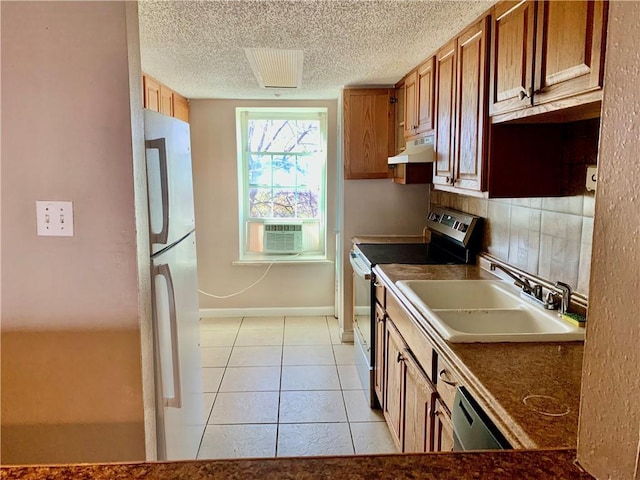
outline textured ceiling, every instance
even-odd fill
[[[144,71],[188,98],[305,99],[321,99],[336,98],[343,86],[392,84],[490,7],[495,1],[395,0],[269,0],[187,1],[152,1],[140,0],[139,13],[142,67]],[[259,87],[244,53],[246,47],[261,48],[303,49],[304,63],[302,86],[298,89],[264,89]]]

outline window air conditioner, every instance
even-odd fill
[[[282,223],[265,223],[264,228],[263,243],[264,253],[278,253],[282,254],[293,253],[298,253],[302,252],[302,224]]]

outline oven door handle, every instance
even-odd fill
[[[366,280],[371,280],[371,272],[364,263],[355,252],[350,252],[350,263],[353,269],[355,275]]]

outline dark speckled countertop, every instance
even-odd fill
[[[419,479],[432,480],[514,480],[546,479],[563,480],[589,480],[594,478],[574,464],[575,450],[541,450],[537,451],[510,451],[474,452],[336,457],[283,458],[236,460],[225,460],[86,465],[13,467],[0,467],[0,480],[112,480],[153,480],[258,479],[262,480],[291,479],[313,480],[325,479],[366,480],[375,479],[384,480]]]
[[[424,279],[497,279],[492,274],[478,267],[465,265],[450,266],[396,265],[377,265],[376,271],[393,292],[424,334],[436,345],[448,362],[454,365],[460,374],[464,383],[515,448],[576,448],[583,351],[583,342],[531,343],[450,343],[444,340],[396,287],[395,282],[399,280]]]

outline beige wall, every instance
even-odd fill
[[[127,2],[2,2],[2,299],[2,463],[30,463],[140,460],[145,459],[138,290],[141,267],[137,251],[132,135],[129,87],[128,40],[138,49],[137,37],[127,35]],[[74,237],[37,237],[35,222],[35,200],[73,200],[75,231]]]
[[[593,194],[565,197],[549,198],[479,199],[445,192],[433,191],[431,195],[431,203],[456,209],[477,215],[486,219],[484,230],[483,250],[523,270],[551,281],[562,281],[569,284],[580,293],[588,294],[593,230],[593,222],[595,198]]]
[[[251,101],[229,100],[192,100],[190,116],[193,165],[199,284],[200,289],[220,296],[236,292],[250,285],[262,275],[267,266],[232,265],[239,257],[239,236],[236,126],[236,107],[328,107],[327,224],[327,251],[329,260],[335,259],[335,241],[333,231],[336,225],[336,138],[337,134],[336,101]],[[243,294],[227,299],[216,299],[200,294],[200,309],[246,309],[322,307],[334,307],[334,265],[330,262],[292,265],[275,264],[263,281]]]
[[[380,180],[344,180],[344,200],[342,234],[343,246],[343,315],[344,325],[340,324],[344,332],[353,332],[352,320],[352,271],[348,257],[352,245],[351,238],[357,235],[421,235],[425,225],[429,202],[429,184],[403,185],[397,184],[388,179]]]
[[[599,183],[595,213],[589,315],[584,365],[578,445],[578,461],[593,475],[600,479],[640,479],[640,474],[640,258],[639,234],[640,210],[638,191],[640,183],[640,90],[637,85],[640,69],[640,52],[632,38],[637,38],[640,2],[610,2],[610,10],[598,179]]]

